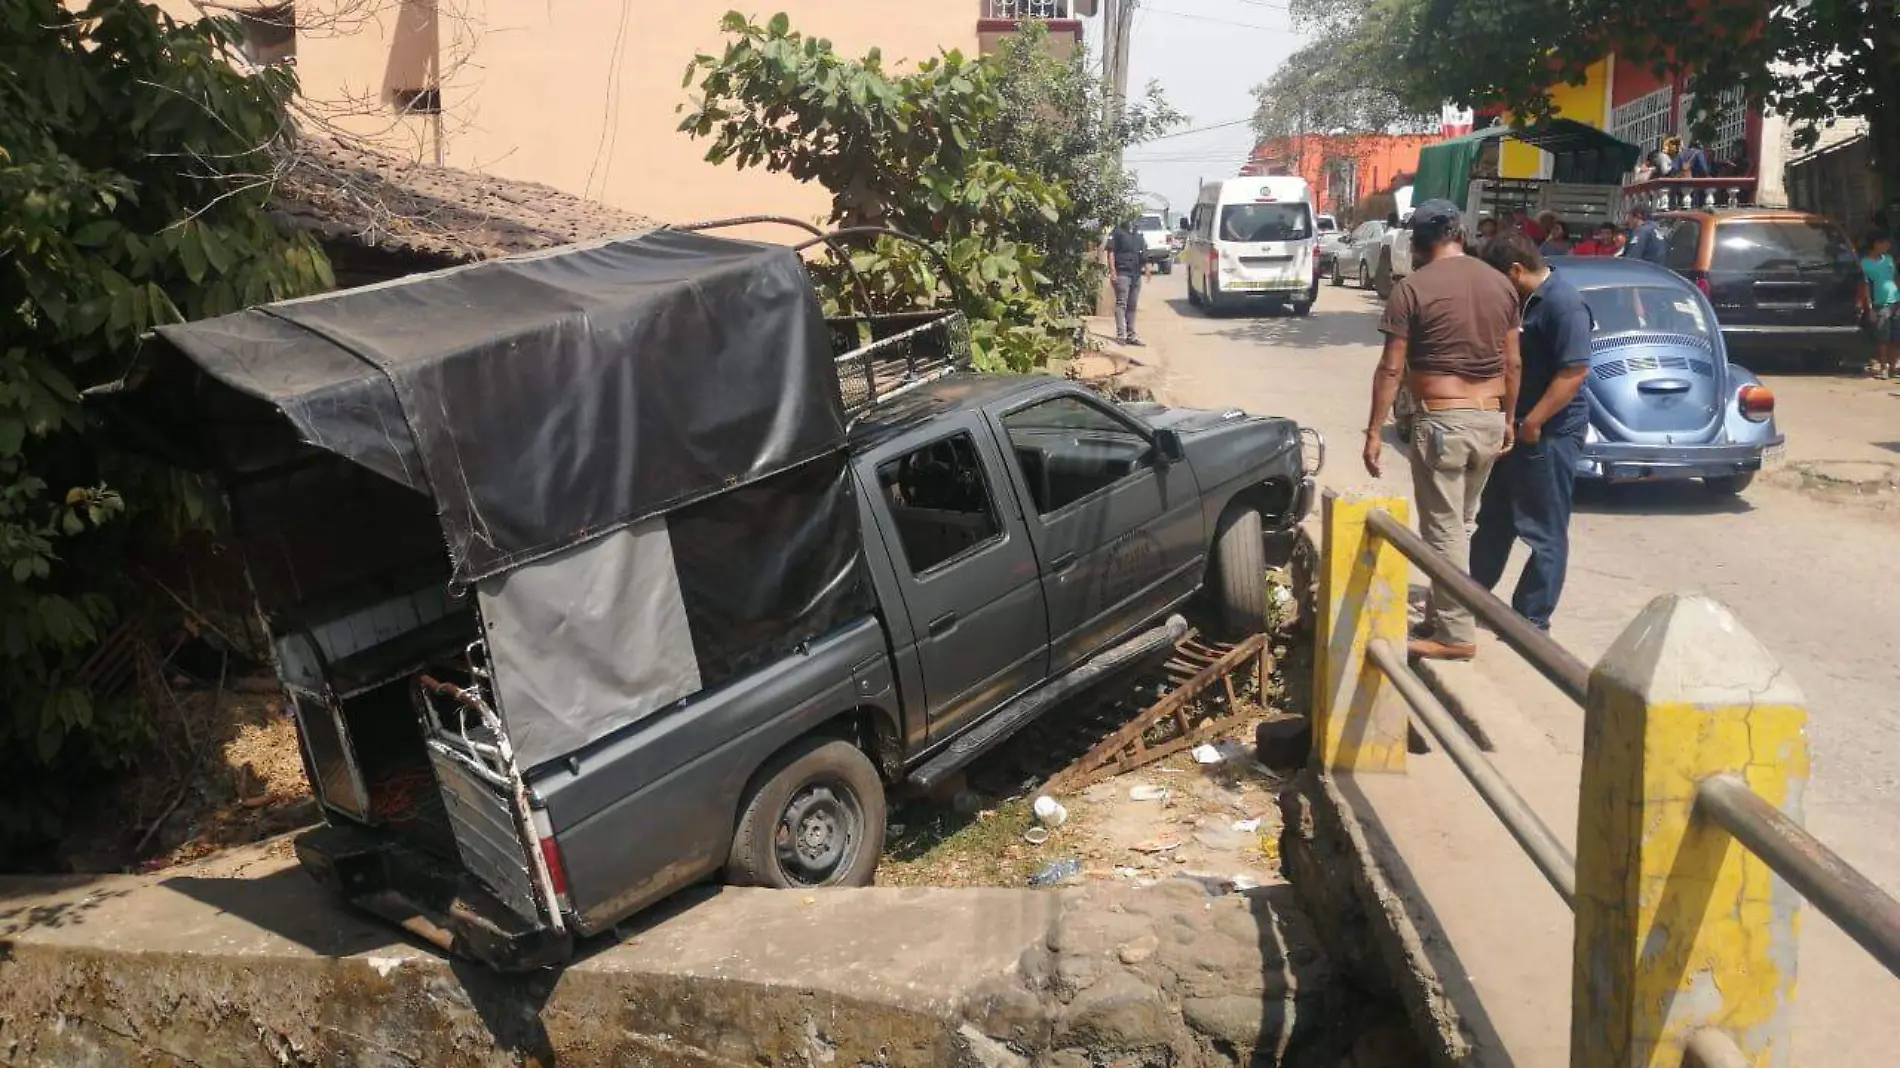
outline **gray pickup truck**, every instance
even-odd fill
[[[1111,403],[1064,379],[965,373],[959,316],[938,314],[825,321],[800,258],[788,250],[660,229],[642,236],[431,274],[159,330],[136,373],[93,398],[132,442],[220,477],[326,824],[298,839],[303,866],[351,901],[441,948],[511,970],[560,963],[580,939],[709,876],[775,888],[869,884],[883,849],[887,791],[936,784],[1064,697],[1180,638],[1182,607],[1203,594],[1225,627],[1257,630],[1265,614],[1264,537],[1294,526],[1311,504],[1316,441],[1287,419]]]

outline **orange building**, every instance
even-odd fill
[[[1242,173],[1295,174],[1305,178],[1313,189],[1317,211],[1339,215],[1347,212],[1367,196],[1392,190],[1416,171],[1420,148],[1442,138],[1435,134],[1332,134],[1277,138],[1257,145]]]

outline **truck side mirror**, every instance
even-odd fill
[[[1156,464],[1166,466],[1182,461],[1185,457],[1183,446],[1178,433],[1171,428],[1162,428],[1154,431],[1152,442],[1153,448],[1152,456]]]

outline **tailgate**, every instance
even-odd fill
[[[539,922],[542,917],[529,850],[531,837],[516,817],[509,792],[474,768],[469,761],[442,742],[431,739],[428,744],[430,761],[440,788],[461,861],[466,871],[480,881],[494,896],[523,919]]]

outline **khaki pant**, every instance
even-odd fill
[[[1421,538],[1462,569],[1469,559],[1469,535],[1486,482],[1503,445],[1506,423],[1502,412],[1469,410],[1419,411],[1414,420],[1411,465]],[[1434,586],[1430,596],[1428,617],[1434,624],[1434,637],[1447,644],[1468,646],[1476,644],[1476,625],[1470,610]]]

